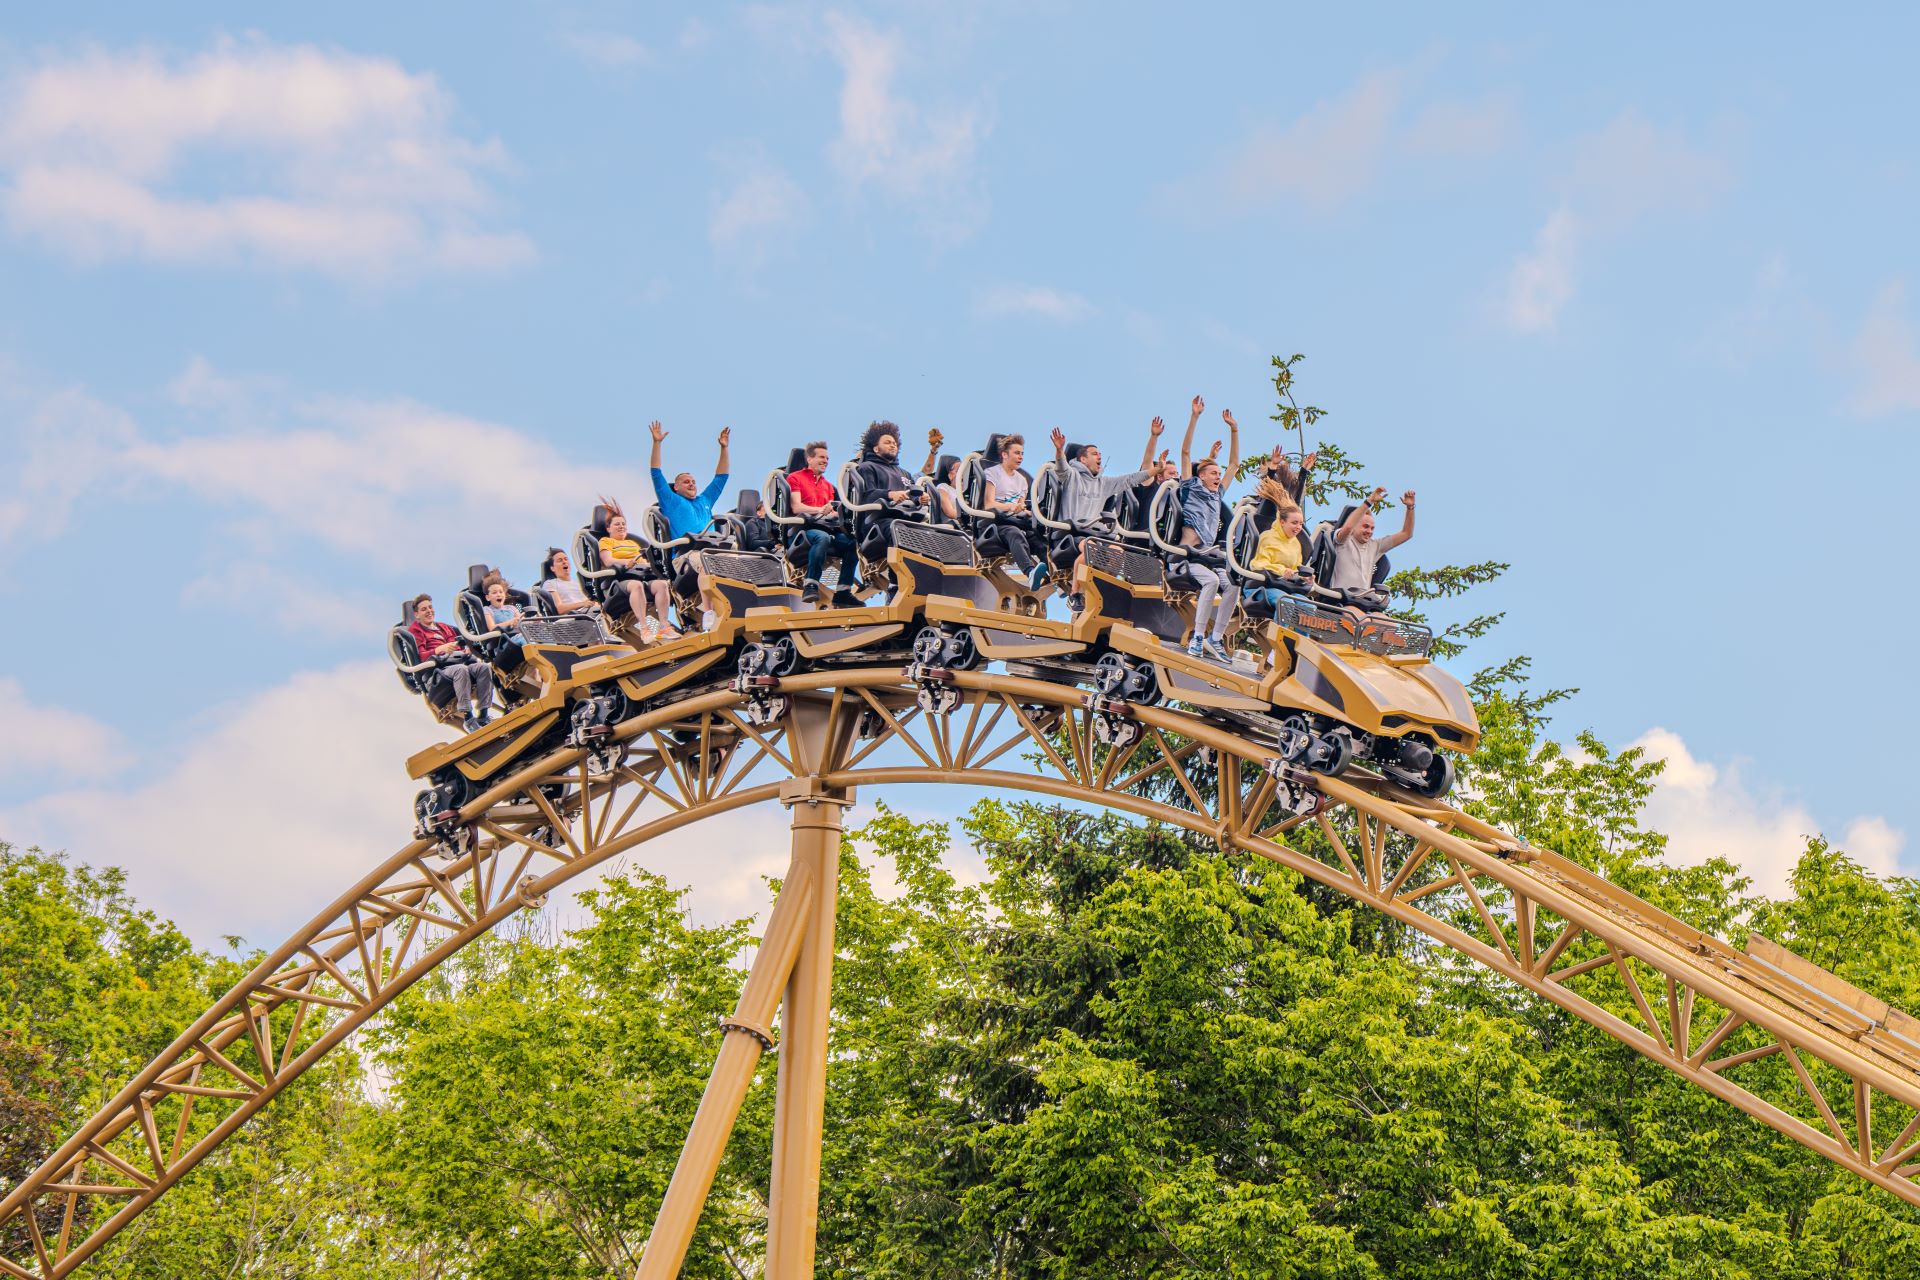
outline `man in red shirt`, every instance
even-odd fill
[[[436,673],[450,681],[460,705],[469,708],[463,727],[469,733],[488,723],[493,690],[491,668],[466,650],[457,631],[453,628],[435,621],[433,604],[429,595],[422,593],[412,601],[413,620],[407,625],[422,660],[433,659],[439,663]]]
[[[854,541],[840,526],[840,514],[834,505],[838,490],[824,477],[828,464],[828,447],[824,441],[815,441],[805,447],[806,466],[789,474],[786,480],[792,492],[792,510],[812,521],[803,531],[809,545],[802,602],[817,603],[821,588],[821,577],[830,554],[838,558],[840,586],[834,603],[844,608],[858,603],[850,590],[857,578],[857,556]]]

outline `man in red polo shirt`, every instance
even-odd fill
[[[433,604],[429,595],[423,593],[413,600],[413,620],[407,625],[421,658],[439,660],[438,674],[446,678],[452,685],[460,705],[470,708],[463,727],[469,733],[488,723],[493,690],[491,668],[465,649],[458,632],[453,628],[435,621]]]
[[[795,513],[814,521],[830,524],[831,528],[812,523],[803,531],[809,545],[803,592],[803,602],[817,603],[822,585],[820,580],[829,555],[838,557],[840,586],[834,604],[844,607],[856,604],[857,600],[849,589],[856,582],[857,556],[854,541],[839,526],[839,513],[834,504],[838,494],[835,486],[825,478],[828,462],[828,447],[824,441],[815,441],[805,447],[806,467],[789,473],[787,482],[792,492],[792,507]]]

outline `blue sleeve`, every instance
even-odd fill
[[[650,469],[651,482],[653,486],[656,502],[661,501],[665,495],[671,492],[669,484],[661,469],[655,467]]]
[[[701,496],[701,502],[710,508],[719,500],[730,477],[727,473],[721,473],[716,475],[703,492]]]

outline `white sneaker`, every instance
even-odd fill
[[[1202,651],[1203,637],[1196,632],[1186,647],[1187,656],[1197,657],[1201,656]]]
[[[652,644],[657,640],[659,633],[659,625],[657,619],[649,615],[643,622],[641,632],[643,644]]]
[[[717,612],[711,609],[706,609],[702,615],[702,631],[711,632],[716,628],[718,621]]]

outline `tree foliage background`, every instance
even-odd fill
[[[1655,1066],[1585,1024],[1279,868],[1166,827],[1056,806],[986,799],[952,831],[876,807],[845,847],[818,1274],[839,1277],[1434,1278],[1799,1278],[1911,1276],[1920,1268],[1920,1214]],[[476,945],[404,996],[349,1052],[333,1054],[146,1215],[92,1266],[92,1275],[550,1280],[631,1275],[751,953],[752,921],[692,925],[673,885],[632,869],[586,897],[590,922],[563,934],[538,917]],[[1785,898],[1759,899],[1731,862],[1675,867],[1640,816],[1660,766],[1582,733],[1567,747],[1549,734],[1554,694],[1529,691],[1520,659],[1475,678],[1487,738],[1466,772],[1478,813],[1737,943],[1755,929],[1904,1009],[1920,1008],[1920,884],[1873,878],[1840,850],[1810,839]],[[30,1169],[250,962],[204,951],[127,896],[120,873],[0,844],[0,1188]],[[758,1274],[774,1072],[766,1062],[750,1097],[685,1272],[704,1279]],[[1445,604],[1505,567],[1491,563],[1401,571],[1395,593],[1421,609]],[[1359,463],[1323,444],[1316,506],[1358,491]],[[1291,432],[1325,416],[1292,400],[1297,358],[1274,361],[1279,422]],[[942,863],[957,834],[985,857],[986,879],[961,885]],[[1471,613],[1438,629],[1454,657],[1498,621]],[[877,895],[870,867],[888,865],[899,892]]]

